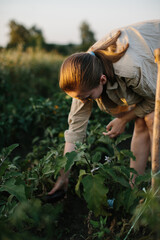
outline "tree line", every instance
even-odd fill
[[[65,55],[69,55],[76,51],[85,51],[96,41],[94,32],[91,29],[88,23],[84,21],[80,25],[79,32],[80,30],[80,37],[81,39],[80,44],[68,43],[70,44],[58,44],[52,43],[50,44],[46,42],[43,33],[41,29],[40,29],[35,25],[30,28],[25,27],[24,25],[20,24],[14,20],[9,21],[9,41],[6,47],[8,49],[15,49],[20,45],[24,52],[27,48],[31,47],[34,49],[43,49],[47,51],[55,51],[60,54]]]

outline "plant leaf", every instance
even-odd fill
[[[116,172],[115,173],[115,169],[108,169],[106,168],[105,170],[109,176],[111,176],[114,181],[121,184],[123,186],[128,187],[126,188],[130,187],[129,182],[122,176],[118,176]]]
[[[14,144],[10,145],[9,147],[7,147],[4,149],[3,150],[4,157],[7,158],[15,148],[19,146],[19,144]]]
[[[103,136],[105,135],[101,136],[98,140],[98,142],[100,142],[110,145],[113,143],[113,139],[110,139],[109,136]]]
[[[151,180],[151,173],[145,173],[147,174],[137,176],[135,180],[135,184],[138,185],[142,183],[143,182],[147,182]]]
[[[54,176],[56,177],[60,170],[65,167],[66,163],[67,159],[66,161],[66,156],[60,156],[62,157],[57,157],[55,160],[54,172]]]
[[[96,152],[93,156],[92,159],[93,164],[94,163],[98,163],[100,161],[101,157],[101,153],[100,152]]]
[[[20,184],[21,185],[16,185],[15,182],[17,180],[13,179],[11,179],[6,182],[5,183],[5,184],[1,186],[0,191],[3,192],[1,191],[6,191],[13,195],[21,202],[26,200],[26,197],[24,185]]]
[[[66,153],[66,155],[65,155],[67,159],[66,165],[65,167],[65,171],[66,173],[69,169],[70,170],[74,163],[74,160],[75,162],[77,158],[75,157],[77,157],[77,153],[74,151]]]
[[[84,192],[83,195],[87,203],[89,209],[94,211],[94,212],[96,216],[101,215],[106,215],[106,213],[107,213],[105,208],[107,207],[107,199],[106,195],[108,191],[108,189],[104,184],[104,178],[100,175],[96,174],[98,175],[87,175],[87,176],[83,178],[82,183],[84,188]]]
[[[137,194],[135,194],[135,193],[131,188],[124,191],[120,192],[119,193],[117,196],[117,201],[115,201],[115,205],[117,210],[119,209],[119,207],[123,206],[126,212],[131,212],[137,204],[139,200],[137,196]]]
[[[130,134],[124,134],[126,135],[121,134],[123,135],[118,136],[115,142],[115,145],[117,145],[123,141],[127,139],[132,137],[132,135]]]
[[[133,155],[132,151],[125,149],[123,150],[121,150],[120,153],[125,156],[133,159],[134,160],[136,160],[135,156]]]
[[[91,219],[90,222],[94,229],[95,228],[99,228],[99,224],[100,225],[98,221],[95,221]]]
[[[0,177],[2,177],[8,167],[9,163],[8,161],[4,161],[0,166]]]
[[[82,178],[86,173],[86,171],[82,169],[81,168],[79,175],[77,183],[75,187],[75,190],[78,196],[80,197],[80,190],[79,189]]]
[[[121,184],[123,186],[129,188],[130,186],[128,181],[122,176],[117,176],[117,182]]]
[[[53,153],[54,155],[56,151],[52,151],[50,152],[45,156],[43,160],[44,162],[48,162],[48,161],[53,155]]]
[[[113,166],[113,170],[114,169],[122,175],[125,176],[129,181],[130,174],[130,170],[124,166]]]

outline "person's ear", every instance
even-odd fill
[[[107,81],[107,79],[105,75],[103,73],[100,78],[100,84],[105,85]]]

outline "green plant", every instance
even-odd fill
[[[133,228],[138,229],[141,227],[139,226],[145,226],[149,228],[153,234],[150,239],[158,239],[160,235],[160,228],[159,230],[160,222],[160,210],[159,205],[160,203],[159,194],[160,186],[155,193],[152,189],[147,190],[146,192],[145,188],[143,193],[141,193],[141,195],[142,199],[135,209],[134,214],[132,218],[132,225],[128,233],[125,238],[125,240],[127,239],[130,233]]]
[[[46,239],[54,237],[57,239],[61,238],[62,230],[60,233],[57,229],[58,219],[63,210],[63,205],[64,204],[60,203],[55,206],[48,204],[42,205],[41,199],[35,198],[36,194],[37,188],[42,194],[43,186],[47,184],[47,177],[51,175],[53,171],[49,171],[51,164],[51,159],[53,154],[56,154],[56,152],[52,150],[40,161],[38,165],[33,167],[33,169],[30,173],[26,172],[21,172],[15,164],[11,159],[10,156],[12,152],[19,144],[14,144],[4,149],[0,155],[1,159],[0,178],[0,190],[1,194],[0,203],[0,226],[3,227],[0,238],[3,239],[22,239],[27,240],[28,238],[36,240]],[[7,226],[10,229],[7,232]]]
[[[90,221],[90,222],[94,229],[97,229],[96,233],[93,234],[93,239],[105,239],[103,238],[107,236],[108,234],[109,236],[110,231],[111,230],[106,227],[107,221],[107,217],[104,217],[104,219],[101,215],[99,221],[91,220]]]
[[[75,189],[79,197],[83,196],[87,204],[88,208],[94,212],[96,216],[101,215],[107,215],[108,211],[107,199],[115,197],[115,202],[114,207],[116,211],[122,211],[123,208],[126,213],[132,213],[139,200],[138,193],[139,190],[136,188],[132,190],[129,183],[130,179],[130,173],[136,173],[134,170],[129,168],[129,162],[130,158],[134,158],[133,154],[128,150],[121,150],[117,147],[120,142],[130,137],[129,135],[124,135],[117,138],[116,141],[112,140],[107,137],[101,137],[96,141],[99,143],[105,143],[107,148],[108,144],[112,152],[108,151],[111,156],[107,156],[103,160],[101,151],[90,151],[90,146],[83,144],[77,143],[77,147],[76,152],[67,153],[64,158],[66,158],[65,171],[70,170],[75,164],[79,169],[79,175],[77,183]],[[145,180],[147,183],[150,179],[150,175],[148,174],[137,180],[137,187]]]

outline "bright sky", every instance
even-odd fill
[[[160,0],[0,0],[0,46],[5,46],[8,41],[8,37],[9,29],[8,24],[10,20],[14,20],[18,23],[22,24],[28,28],[32,27],[34,25],[41,29],[45,38],[46,42],[63,44],[72,42],[73,43],[80,43],[80,31],[79,29],[80,25],[83,21],[87,21],[91,29],[95,34],[95,38],[98,40],[106,34],[112,29],[128,25],[133,23],[140,22],[145,20],[160,19]]]

